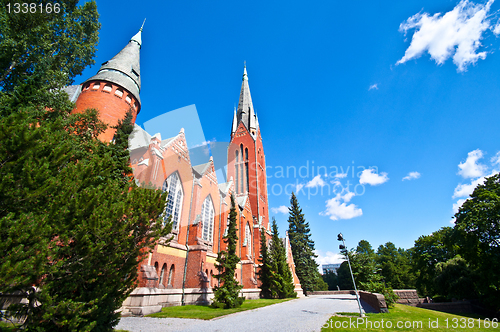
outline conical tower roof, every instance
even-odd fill
[[[138,33],[132,37],[128,44],[115,56],[111,60],[104,62],[96,75],[86,80],[86,82],[98,80],[111,82],[122,87],[132,94],[140,104],[140,95],[139,95],[141,87],[140,70],[140,52],[142,41],[141,35],[142,31],[142,26]]]
[[[252,132],[252,129],[256,129],[256,122],[255,113],[249,88],[247,71],[245,65],[241,88],[239,101],[237,111],[237,123],[243,122],[243,123],[250,132]]]

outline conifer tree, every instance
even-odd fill
[[[288,233],[296,270],[297,277],[299,278],[302,288],[305,294],[312,291],[327,289],[327,285],[322,279],[318,269],[318,265],[314,259],[318,256],[314,254],[314,242],[311,238],[309,224],[307,223],[294,193],[292,193],[289,210],[289,217],[288,221],[289,225],[289,229]]]
[[[296,292],[294,292],[294,286],[292,274],[287,262],[286,251],[283,242],[279,237],[278,227],[275,219],[273,217],[272,226],[272,232],[271,257],[274,281],[272,285],[278,298],[283,298],[296,297]]]
[[[120,315],[117,311],[136,285],[139,263],[160,237],[169,234],[171,227],[170,223],[164,227],[159,217],[164,209],[167,196],[160,191],[138,188],[130,175],[128,147],[128,137],[132,128],[130,115],[118,124],[114,143],[103,143],[96,138],[107,127],[99,120],[98,111],[91,110],[78,114],[69,114],[74,106],[62,88],[70,83],[92,60],[98,38],[98,15],[95,1],[90,1],[80,6],[76,0],[61,2],[60,14],[7,14],[5,10],[0,11],[0,121],[0,253],[0,294],[17,294],[26,300],[0,312],[0,317],[14,315],[25,318],[22,331],[110,331],[118,322]]]
[[[224,241],[227,245],[227,250],[223,250],[218,253],[216,268],[220,274],[214,276],[219,280],[221,286],[214,286],[214,300],[211,306],[224,308],[226,309],[238,307],[243,303],[244,299],[243,297],[239,297],[239,293],[243,286],[239,284],[235,277],[236,266],[240,259],[236,254],[237,234],[237,214],[234,196],[231,194],[231,205],[229,217],[227,235],[223,237]]]
[[[261,229],[260,250],[260,259],[261,266],[258,272],[258,278],[261,283],[260,288],[261,289],[260,296],[262,298],[270,299],[271,298],[275,298],[276,294],[273,290],[272,284],[274,280],[273,276],[272,265],[270,254],[267,244],[265,234],[266,230],[263,228]]]

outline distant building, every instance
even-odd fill
[[[322,264],[323,274],[325,274],[329,271],[334,272],[336,274],[337,274],[337,270],[339,269],[341,264],[340,263],[336,264]]]

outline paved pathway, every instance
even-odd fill
[[[358,308],[355,295],[315,295],[269,306],[237,313],[207,321],[203,320],[170,318],[126,317],[122,318],[116,329],[122,329],[134,332],[189,331],[255,331],[259,332],[276,331],[293,331],[302,332],[319,331],[334,312],[357,312]],[[362,301],[362,307],[367,312],[373,312],[372,308]]]

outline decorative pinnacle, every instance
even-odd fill
[[[141,27],[139,31],[141,31],[142,33],[144,25],[146,20],[146,18],[145,18]]]

